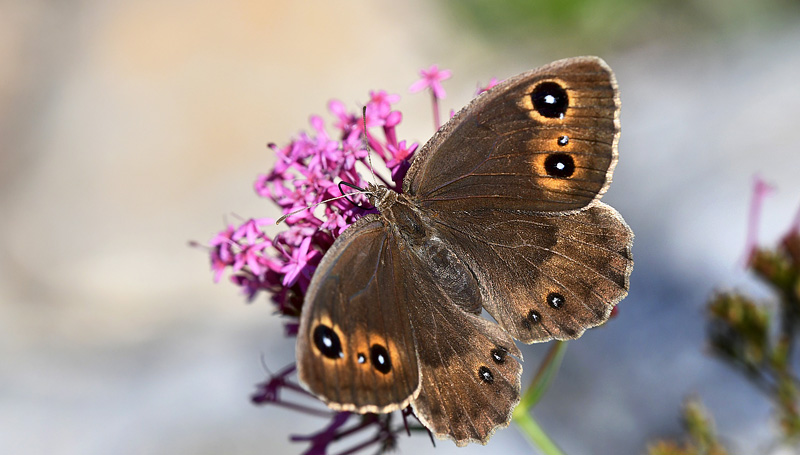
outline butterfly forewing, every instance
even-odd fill
[[[595,57],[583,57],[559,61],[508,80],[480,96],[448,122],[423,148],[413,163],[404,183],[405,191],[419,199],[422,206],[434,210],[458,210],[478,207],[501,208],[537,211],[564,211],[582,208],[600,196],[608,185],[616,160],[616,145],[619,132],[618,114],[619,102],[614,75],[603,61]]]

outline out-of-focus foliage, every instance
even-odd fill
[[[709,319],[709,343],[713,354],[742,374],[773,403],[779,424],[781,443],[792,444],[800,443],[800,378],[792,361],[797,344],[800,327],[800,232],[794,228],[775,249],[754,248],[749,261],[750,270],[773,289],[776,295],[776,302],[758,302],[746,295],[736,292],[717,293],[708,303]],[[722,454],[726,453],[715,437],[710,417],[706,417],[698,402],[690,401],[685,410],[685,425],[690,436],[683,445],[673,441],[659,441],[649,448],[650,455]]]
[[[692,398],[686,402],[683,412],[683,423],[688,433],[687,439],[682,443],[671,441],[659,441],[651,445],[648,449],[649,455],[724,455],[728,453],[717,438],[713,420],[697,398]]]
[[[478,0],[448,0],[447,6],[455,21],[466,26],[472,27],[489,39],[504,41],[516,48],[531,46],[568,51],[598,52],[608,49],[640,44],[644,41],[680,37],[687,34],[722,33],[740,33],[743,28],[758,27],[769,28],[779,22],[794,19],[800,12],[799,2],[784,0],[767,0],[755,2],[746,0],[566,0],[562,1],[542,0],[500,0],[489,2]]]

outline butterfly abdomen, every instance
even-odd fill
[[[432,283],[457,306],[468,312],[476,314],[480,313],[482,306],[478,283],[474,274],[470,269],[439,236],[434,225],[410,200],[399,194],[393,205],[383,208],[382,215],[393,228],[393,234],[402,241],[398,242],[407,246],[407,253],[412,254],[425,265],[424,269],[430,276]]]
[[[436,236],[430,236],[416,252],[422,261],[427,264],[437,285],[452,302],[465,311],[475,314],[479,314],[482,308],[481,297],[477,280],[473,273],[461,259]]]

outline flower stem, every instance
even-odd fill
[[[530,412],[525,413],[515,414],[514,420],[520,430],[527,438],[531,444],[539,448],[544,455],[565,455],[552,440],[548,436],[535,420]]]
[[[439,131],[438,130],[441,126],[438,100],[436,94],[431,90],[432,97],[433,113],[435,130]]]
[[[538,448],[546,455],[565,455],[547,435],[532,416],[532,409],[546,391],[559,368],[567,347],[567,343],[563,341],[558,341],[553,344],[528,388],[521,399],[520,403],[514,411],[512,418],[520,430],[528,439],[531,444]]]

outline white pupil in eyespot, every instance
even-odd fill
[[[324,345],[327,347],[331,347],[333,343],[332,342],[331,338],[327,337],[324,337],[322,340]]]
[[[559,162],[556,164],[556,168],[559,170],[564,170],[565,168],[565,164],[563,162]]]
[[[556,102],[556,100],[554,96],[549,94],[544,97],[544,99],[545,103],[550,104],[555,104]]]

